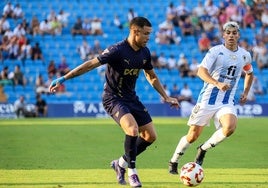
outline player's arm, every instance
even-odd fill
[[[76,77],[90,71],[95,68],[100,66],[101,64],[97,58],[92,58],[94,59],[89,60],[78,66],[69,72],[65,75],[52,81],[49,87],[49,91],[52,92],[54,92],[57,87],[65,81],[72,78]]]
[[[197,75],[205,82],[211,84],[215,86],[222,91],[225,91],[229,89],[230,87],[230,85],[223,82],[219,82],[216,80],[209,74],[208,69],[202,66],[201,65],[198,69]]]
[[[244,89],[243,93],[240,98],[240,103],[243,104],[246,102],[249,90],[250,90],[253,80],[254,77],[252,65],[251,64],[247,64],[247,65],[243,67],[244,72],[246,73],[245,76],[244,85]]]
[[[159,79],[155,73],[156,72],[152,69],[153,70],[144,70],[145,76],[147,80],[153,87],[163,98],[165,102],[169,103],[173,106],[175,107],[179,107],[178,100],[175,98],[169,97],[166,93]]]

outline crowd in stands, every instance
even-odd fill
[[[25,67],[25,60],[41,61],[43,66],[47,66],[47,75],[41,74],[35,77],[35,90],[37,94],[47,93],[47,88],[51,80],[56,77],[67,73],[70,69],[67,58],[59,54],[60,61],[45,58],[42,47],[45,40],[32,43],[31,39],[37,36],[47,36],[45,35],[59,36],[63,35],[63,29],[75,38],[78,35],[84,36],[83,41],[76,49],[76,55],[80,57],[81,61],[94,57],[105,49],[100,40],[96,39],[93,44],[87,41],[86,36],[101,36],[105,38],[113,35],[103,29],[104,21],[110,20],[113,25],[110,27],[116,27],[120,30],[124,30],[128,26],[128,22],[134,17],[142,14],[134,9],[129,4],[129,8],[125,13],[125,19],[116,14],[110,18],[77,16],[71,26],[70,21],[72,13],[69,9],[67,13],[64,9],[55,10],[51,9],[49,13],[43,17],[43,20],[39,20],[40,16],[33,14],[27,18],[23,8],[19,3],[15,4],[11,2],[7,2],[1,11],[0,28],[1,37],[0,38],[0,69],[1,73],[0,78],[0,85],[20,85],[24,86],[29,84],[24,72],[20,70],[20,65],[15,66],[15,70],[10,70],[8,66],[3,64],[7,60],[20,60]],[[152,40],[155,45],[165,45],[163,46],[175,45],[180,46],[184,39],[190,36],[194,38],[195,46],[202,55],[206,52],[213,46],[221,43],[221,28],[224,23],[231,20],[238,22],[241,27],[241,35],[240,45],[249,50],[252,54],[254,66],[261,71],[268,68],[268,7],[267,2],[260,0],[254,0],[250,1],[242,0],[228,0],[216,1],[220,4],[215,4],[213,0],[198,1],[194,7],[190,8],[186,1],[170,2],[167,7],[163,7],[165,14],[160,18],[158,18],[155,32],[152,37]],[[197,68],[200,60],[193,56],[179,52],[176,54],[167,54],[161,51],[152,50],[152,62],[154,67],[159,70],[166,69],[169,71],[174,70],[178,71],[178,77],[196,77]],[[254,34],[250,39],[243,35],[242,30],[249,30]],[[10,20],[14,20],[15,26],[10,26]],[[261,95],[265,92],[255,92],[256,95]],[[65,92],[64,87],[58,92]]]

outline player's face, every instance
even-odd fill
[[[240,36],[239,31],[235,28],[230,27],[226,29],[223,34],[223,37],[225,41],[225,45],[228,46],[236,46],[238,42]]]
[[[145,47],[146,46],[148,41],[149,41],[150,35],[152,31],[152,28],[147,26],[145,26],[145,27],[137,29],[136,31],[136,35],[135,40],[137,46],[141,48],[141,47]]]

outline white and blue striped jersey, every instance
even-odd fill
[[[197,103],[201,104],[203,106],[211,105],[234,104],[234,99],[238,85],[238,83],[245,65],[251,64],[252,59],[250,53],[244,49],[239,47],[236,51],[231,51],[223,45],[218,45],[211,48],[202,61],[200,65],[201,66],[207,69],[209,74],[217,81],[227,83],[231,85],[230,89],[226,91],[220,91],[217,87],[212,84],[207,84],[209,83],[204,82],[204,86],[200,92]]]

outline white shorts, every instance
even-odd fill
[[[213,119],[214,119],[214,124],[217,130],[218,129],[221,127],[220,121],[220,117],[226,114],[232,114],[236,116],[237,118],[237,112],[235,106],[230,104],[226,104],[214,106],[214,105],[207,106],[203,106],[197,103],[193,109],[187,124],[190,126],[191,125],[205,126],[209,126],[210,120]]]

